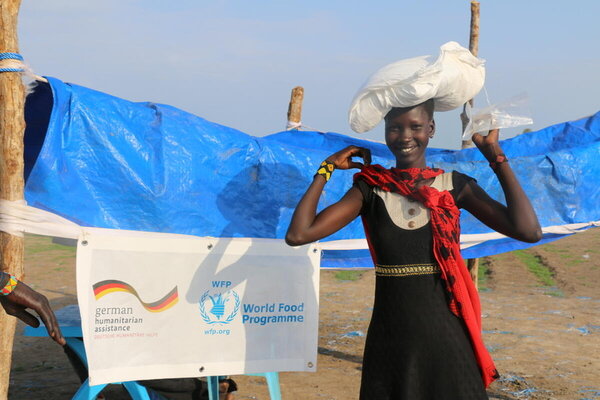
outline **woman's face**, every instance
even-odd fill
[[[219,382],[219,393],[227,393],[227,392],[229,388],[229,382],[225,380]]]
[[[425,151],[430,138],[435,133],[435,123],[429,116],[423,105],[411,108],[394,109],[385,117],[385,137],[387,146],[394,155],[396,159],[396,168],[426,168]]]

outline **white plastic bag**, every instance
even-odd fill
[[[433,97],[436,111],[447,111],[461,106],[476,95],[482,88],[485,77],[484,61],[472,55],[469,50],[454,42],[449,42],[441,46],[439,57],[433,62],[430,56],[424,56],[402,60],[388,65],[373,74],[358,92],[352,102],[349,112],[349,122],[352,129],[358,133],[363,133],[375,127],[393,107],[409,107],[425,102]]]
[[[533,121],[528,105],[528,94],[522,93],[503,102],[481,109],[473,108],[467,103],[465,110],[466,114],[469,119],[462,136],[463,141],[471,138],[474,133],[486,132],[492,129],[512,128],[520,126],[531,125]]]

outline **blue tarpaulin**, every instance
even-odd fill
[[[28,130],[26,134],[26,199],[29,205],[53,212],[84,226],[188,234],[201,236],[234,237],[283,238],[294,208],[310,182],[320,162],[333,152],[351,144],[371,148],[375,164],[393,166],[393,157],[384,145],[335,133],[289,131],[256,138],[237,130],[217,124],[170,106],[152,103],[135,103],[49,77],[49,86],[42,85],[27,100]],[[558,227],[600,221],[600,112],[591,117],[558,125],[503,141],[502,146],[533,204],[543,227]],[[429,149],[427,158],[430,165],[449,170],[455,169],[474,177],[493,198],[503,201],[500,185],[480,153],[475,148],[457,151]],[[371,266],[367,250],[332,250],[323,253],[323,267],[360,267]],[[496,237],[464,250],[465,257],[478,257],[530,246],[510,239]],[[353,171],[336,171],[334,177],[327,185],[320,203],[321,208],[338,200],[351,186]],[[361,223],[357,220],[324,241],[365,238]],[[492,232],[464,211],[461,219],[463,235]],[[565,233],[552,233],[550,228],[544,235],[544,240],[554,240]]]

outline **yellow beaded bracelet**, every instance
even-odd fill
[[[317,171],[316,175],[320,175],[324,177],[327,182],[330,178],[332,173],[335,169],[335,165],[328,161],[326,160],[321,163],[319,168]]]

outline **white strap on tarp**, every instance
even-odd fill
[[[34,207],[28,206],[24,200],[18,201],[12,201],[0,199],[0,231],[6,232],[15,236],[22,237],[24,232],[47,236],[76,239],[83,233],[82,227],[75,223],[57,215]]]
[[[542,234],[555,234],[564,235],[577,233],[591,227],[600,227],[600,221],[592,221],[592,222],[550,226],[542,228]],[[324,242],[319,243],[322,250],[349,250],[368,249],[368,244],[366,239],[351,239],[347,240],[340,240]],[[474,234],[461,234],[460,240],[461,244],[461,249],[465,249],[488,241],[506,238],[505,235],[495,232],[490,233]]]
[[[138,231],[123,230],[89,227],[84,227],[58,215],[35,207],[28,206],[24,200],[18,201],[11,201],[0,199],[0,231],[6,232],[14,236],[23,237],[23,233],[29,233],[53,237],[76,239],[84,237],[89,233],[96,235],[119,237],[121,236],[147,238],[155,238],[160,235],[161,238],[174,238],[189,237],[190,235],[175,234],[171,233]]]
[[[26,201],[11,201],[0,199],[0,230],[16,236],[22,237],[24,232],[48,236],[76,239],[90,229],[102,231],[110,231],[113,235],[119,231],[111,229],[84,228],[69,220],[52,213],[26,205]],[[348,239],[334,241],[320,242],[318,246],[321,250],[349,250],[368,249],[367,239]],[[590,227],[600,227],[600,220],[590,222],[551,226],[542,228],[542,234],[555,234],[564,235],[578,233]],[[461,234],[461,249],[469,248],[487,241],[506,238],[506,236],[496,232],[477,234]],[[143,232],[147,234],[173,235],[175,234]]]
[[[600,227],[600,221],[590,221],[592,222],[560,225],[542,227],[542,235],[550,234],[567,235],[581,232],[591,227]],[[461,249],[465,249],[488,241],[506,238],[506,236],[496,232],[490,232],[492,233],[476,234],[461,234]]]

